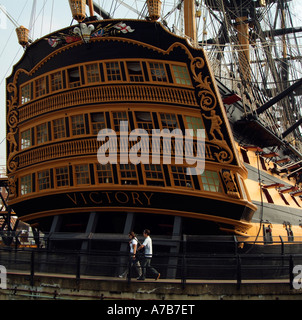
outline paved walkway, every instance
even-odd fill
[[[234,279],[186,279],[186,283],[207,284],[236,284],[238,280]],[[250,283],[254,284],[257,283],[261,284],[268,283],[272,284],[275,283],[281,283],[285,284],[289,283],[289,279],[246,279],[241,281],[242,284],[246,284]],[[82,280],[91,280],[114,281],[128,281],[128,279],[126,278],[113,277],[101,276],[85,275],[81,275],[80,278]],[[182,279],[166,279],[160,278],[159,280],[155,280],[152,278],[146,278],[144,281],[138,280],[135,278],[131,278],[131,282],[135,282],[139,283],[148,282],[173,283],[182,283]],[[76,279],[75,275],[69,274],[50,273],[36,272],[34,276],[42,276],[58,278],[72,279]],[[30,276],[30,272],[26,272],[17,270],[8,270],[8,277],[10,274],[15,275],[19,275]]]

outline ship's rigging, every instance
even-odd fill
[[[301,107],[301,87],[299,87],[260,114],[256,111],[273,98],[285,90],[302,77],[301,54],[301,45],[302,23],[294,12],[296,1],[274,0],[241,1],[235,0],[204,0],[195,2],[195,14],[198,45],[206,47],[217,80],[236,93],[242,98],[242,103],[246,116],[253,114],[267,127],[279,137],[285,137],[284,133],[302,118]],[[182,36],[186,36],[186,26],[184,22],[185,0],[168,1],[162,0],[162,16],[159,20],[171,31]],[[97,11],[108,12],[108,16],[120,16],[119,10],[127,8],[127,17],[144,18],[148,15],[145,1],[124,1],[118,0],[109,2],[103,1],[94,1]],[[295,147],[301,150],[301,130],[295,129],[286,136],[288,142],[293,143]]]

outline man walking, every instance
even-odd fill
[[[150,230],[146,229],[143,231],[143,235],[145,239],[142,245],[137,249],[138,251],[143,249],[144,247],[145,249],[145,254],[143,259],[141,263],[142,271],[142,275],[136,280],[145,280],[147,267],[154,276],[154,279],[157,280],[160,278],[160,273],[155,269],[151,266],[151,261],[153,252],[152,245],[152,240],[150,236]]]

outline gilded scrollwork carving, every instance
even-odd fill
[[[7,122],[10,128],[16,128],[18,124],[18,112],[15,110],[11,110],[8,114],[7,118]]]
[[[226,169],[222,169],[221,171],[224,184],[226,188],[227,194],[232,197],[236,198],[240,198],[240,194],[237,185],[234,175],[231,171]]]
[[[207,141],[205,142],[206,150],[206,159],[209,161],[218,161],[219,163],[228,164],[232,162],[234,157],[232,151],[227,144],[223,141]]]
[[[18,93],[17,86],[13,83],[9,83],[7,86],[7,91],[11,94],[10,98],[7,102],[7,125],[9,129],[7,135],[7,139],[9,150],[8,159],[7,164],[8,162],[7,168],[9,172],[13,172],[17,169],[18,163],[16,157],[18,150],[18,141],[17,137],[18,131],[17,125],[18,127]]]
[[[200,97],[199,103],[202,110],[202,116],[208,124],[206,144],[208,152],[213,156],[212,161],[214,159],[220,163],[227,164],[231,163],[234,159],[234,154],[230,146],[228,145],[227,140],[221,127],[224,123],[217,110],[219,110],[219,106],[217,97],[212,86],[210,75],[205,75],[205,71],[202,69],[207,69],[205,60],[200,57],[191,58],[191,62],[190,66],[194,81],[196,82],[196,88],[198,88],[198,97]]]
[[[13,175],[11,178],[10,176],[8,180],[9,192],[9,197],[11,198],[15,198],[17,195],[17,190],[15,181],[15,177]]]
[[[7,90],[9,93],[13,93],[11,97],[11,100],[8,100],[8,106],[9,110],[10,110],[16,107],[18,102],[17,88],[15,84],[13,83],[9,83],[7,86]]]
[[[11,157],[8,159],[8,163],[7,168],[10,172],[15,172],[18,167],[18,162],[16,157]]]
[[[7,91],[12,94],[11,95],[10,100],[7,101],[8,110],[7,115],[7,122],[10,128],[16,128],[18,123],[18,113],[17,109],[18,101],[18,94],[16,85],[14,83],[10,83],[7,87]]]
[[[204,78],[202,71],[197,71],[203,69],[205,65],[205,60],[200,57],[198,57],[191,60],[191,69],[193,76],[194,80],[198,83],[196,87],[199,89],[198,95],[200,98],[200,104],[201,108],[205,111],[210,111],[216,108],[217,103],[217,99],[211,87],[210,76],[205,76]]]

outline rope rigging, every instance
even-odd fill
[[[8,12],[4,6],[0,5],[0,9],[5,15],[14,25],[15,27],[19,27],[18,23],[17,22]]]

